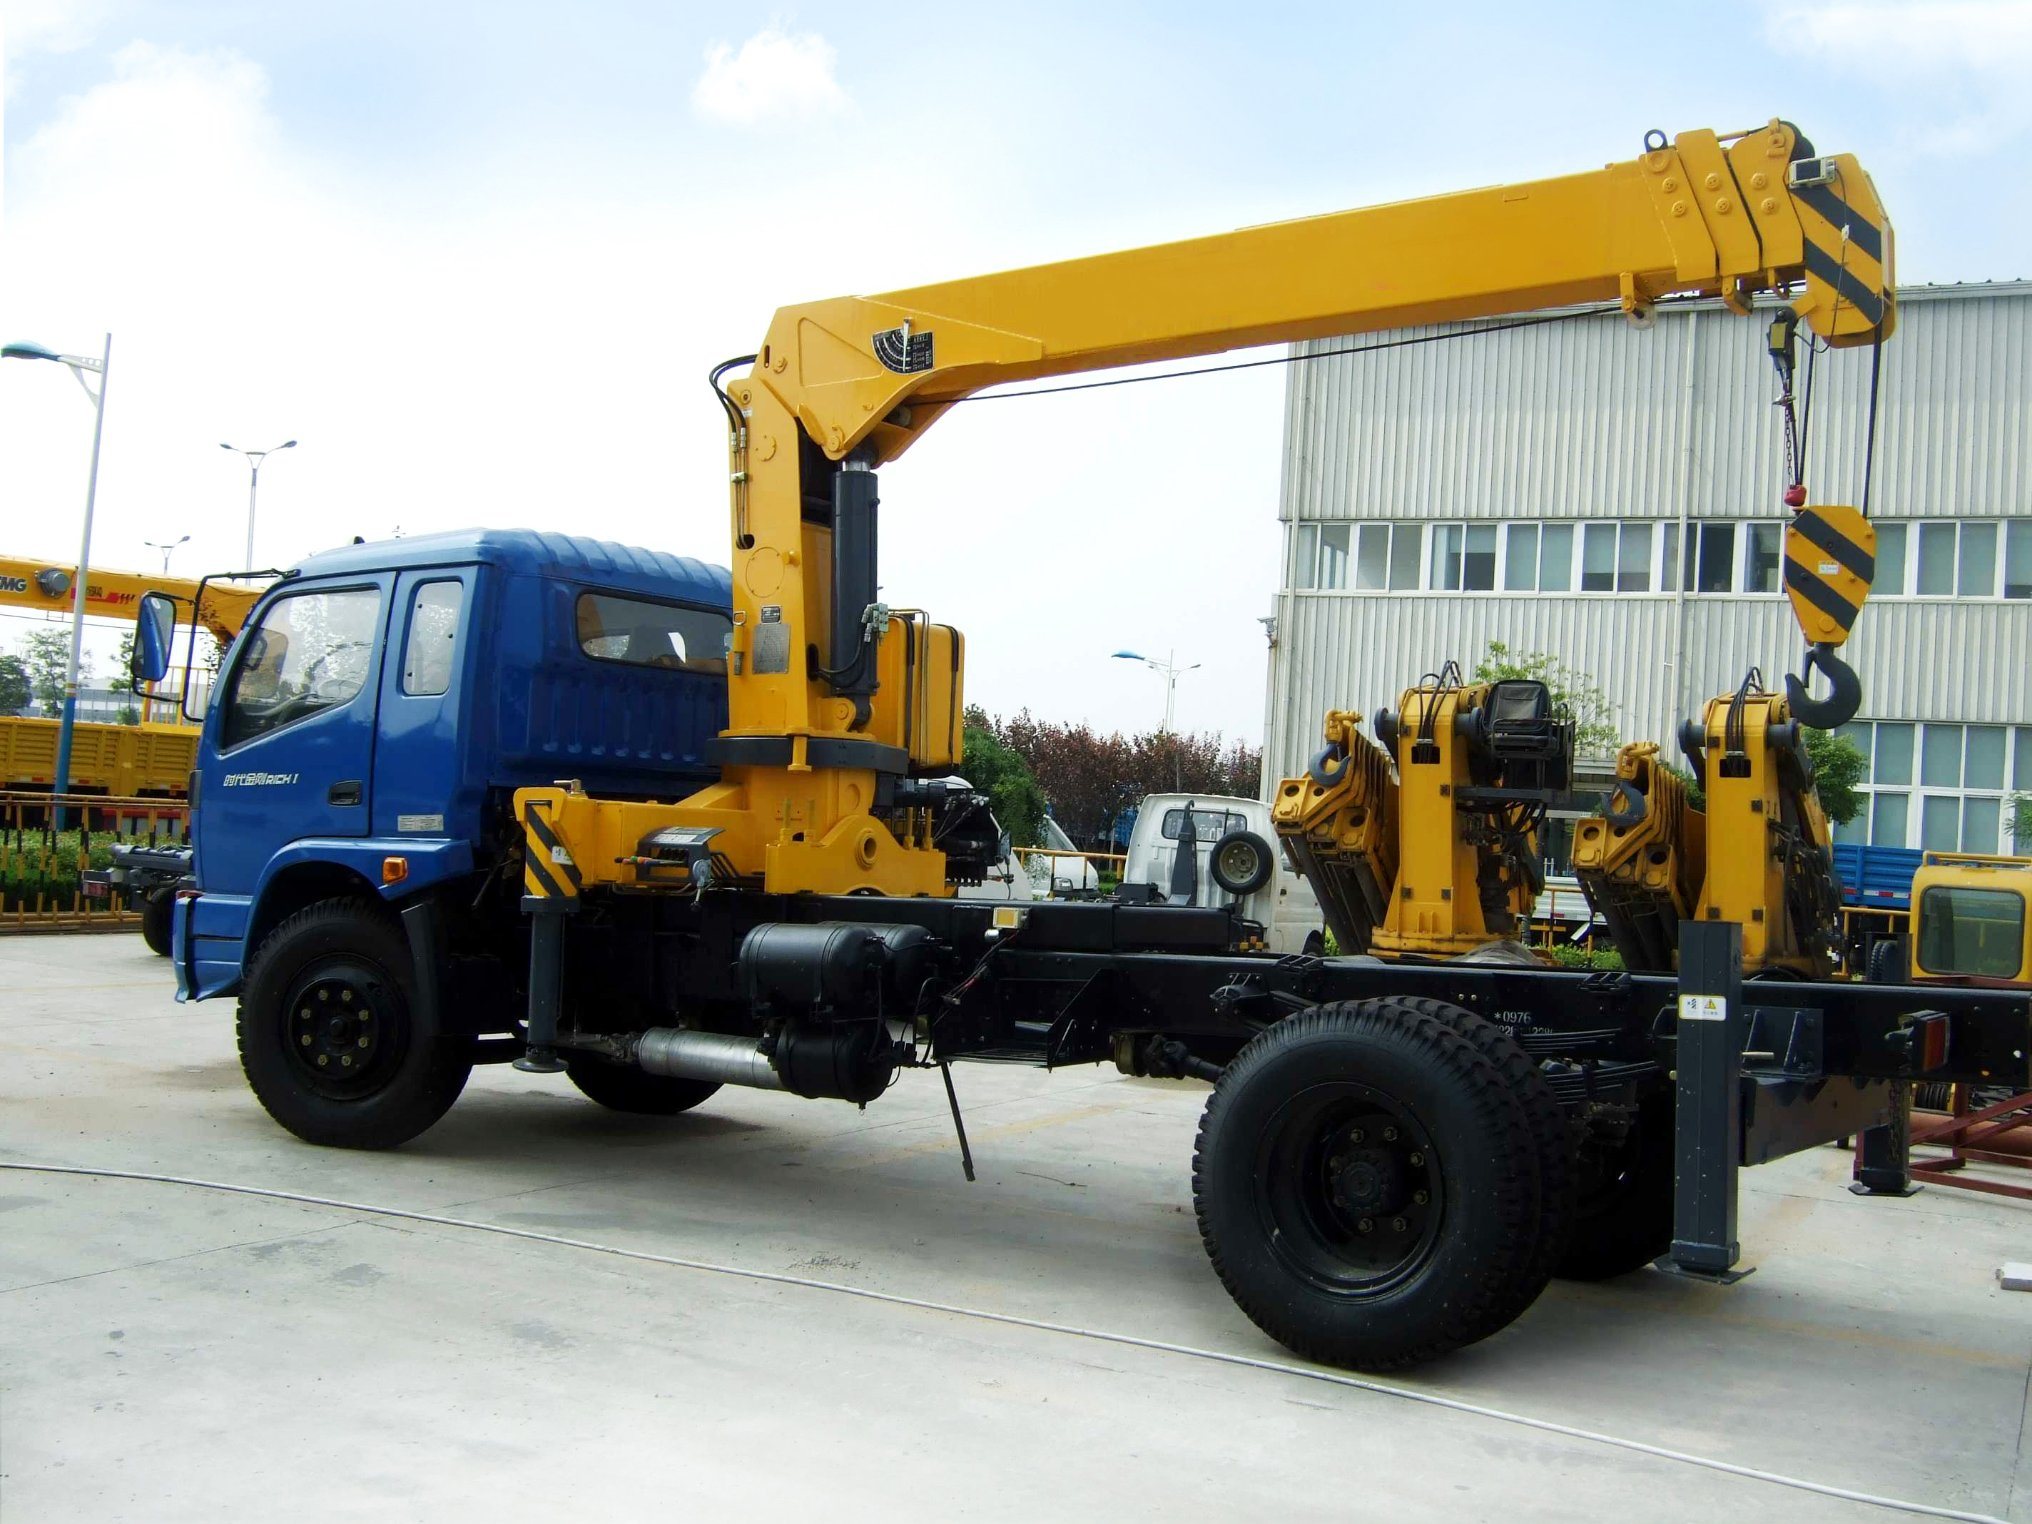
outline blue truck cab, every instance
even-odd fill
[[[519,530],[472,530],[353,545],[311,556],[267,593],[223,660],[192,781],[196,890],[178,899],[172,935],[180,1000],[239,994],[263,944],[295,915],[334,902],[377,908],[405,931],[413,961],[449,978],[448,940],[470,951],[520,936],[517,892],[520,838],[512,817],[513,790],[570,778],[605,796],[675,800],[717,776],[707,746],[726,723],[726,645],[731,626],[729,572],[687,558],[574,536]],[[513,946],[498,945],[484,963],[512,961]]]

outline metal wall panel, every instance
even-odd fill
[[[1707,306],[1663,312],[1650,331],[1604,316],[1293,365],[1288,383],[1283,501],[1287,577],[1268,683],[1267,782],[1305,765],[1327,707],[1374,708],[1450,656],[1470,668],[1491,639],[1556,654],[1610,693],[1625,737],[1669,741],[1679,721],[1757,664],[1773,684],[1798,664],[1802,643],[1784,599],[1752,596],[1531,596],[1291,592],[1289,520],[1323,518],[1640,518],[1781,516],[1782,449],[1763,325]],[[2032,282],[1907,290],[1898,335],[1884,348],[1872,510],[1880,516],[2032,516]],[[1845,653],[1865,680],[1865,717],[2018,724],[2032,723],[2032,603],[1884,598],[1869,605]],[[1818,356],[1806,478],[1814,501],[1853,501],[1859,492],[1871,354],[1852,350]],[[1296,348],[1300,354],[1348,347],[1328,342]]]

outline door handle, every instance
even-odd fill
[[[328,803],[335,806],[357,806],[362,802],[363,786],[360,780],[348,780],[335,783],[330,786],[327,793]]]

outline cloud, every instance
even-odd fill
[[[1890,80],[1908,80],[1916,73],[1954,72],[2019,75],[2032,64],[2032,0],[1920,0],[1914,3],[1886,3],[1882,0],[1834,0],[1830,3],[1782,7],[1772,15],[1768,28],[1772,39],[1805,58]]]
[[[713,44],[706,52],[706,68],[693,89],[693,110],[704,119],[736,126],[755,126],[771,121],[834,115],[850,110],[853,104],[835,77],[836,51],[826,39],[815,33],[792,34],[772,25],[746,39],[737,50],[725,42]]]

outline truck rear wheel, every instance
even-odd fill
[[[1194,1197],[1203,1240],[1217,1272],[1242,1310],[1268,1334],[1306,1358],[1364,1369],[1395,1369],[1437,1356],[1498,1331],[1521,1311],[1541,1262],[1539,1148],[1526,1113],[1500,1067],[1446,1022],[1400,1000],[1327,1004],[1294,1016],[1258,1035],[1224,1071],[1202,1118],[1194,1167]]]
[[[258,1100],[277,1122],[306,1141],[331,1146],[374,1149],[396,1147],[431,1127],[457,1099],[471,1071],[470,1040],[419,1030],[413,992],[413,973],[406,937],[377,906],[358,898],[317,903],[287,918],[268,935],[252,958],[239,1007],[237,1030],[242,1068]]]
[[[1561,1278],[1582,1281],[1603,1280],[1643,1268],[1670,1250],[1673,1236],[1674,1148],[1674,1109],[1670,1091],[1657,1090],[1640,1101],[1627,1136],[1616,1147],[1584,1146],[1579,1159],[1579,1184],[1572,1228],[1556,1272]]]
[[[1429,997],[1405,997],[1396,1002],[1405,1008],[1438,1018],[1480,1051],[1502,1074],[1524,1110],[1535,1148],[1539,1177],[1539,1212],[1536,1256],[1528,1273],[1517,1283],[1518,1314],[1528,1307],[1549,1283],[1567,1250],[1575,1203],[1575,1160],[1572,1130],[1565,1113],[1537,1065],[1505,1029],[1461,1007]]]
[[[721,1088],[719,1083],[650,1074],[636,1067],[611,1062],[586,1054],[572,1054],[567,1059],[568,1078],[585,1096],[608,1109],[631,1114],[668,1116],[685,1112],[704,1102]]]
[[[140,929],[145,945],[158,956],[169,957],[172,953],[172,916],[175,894],[174,888],[163,888],[146,893],[139,908]]]

